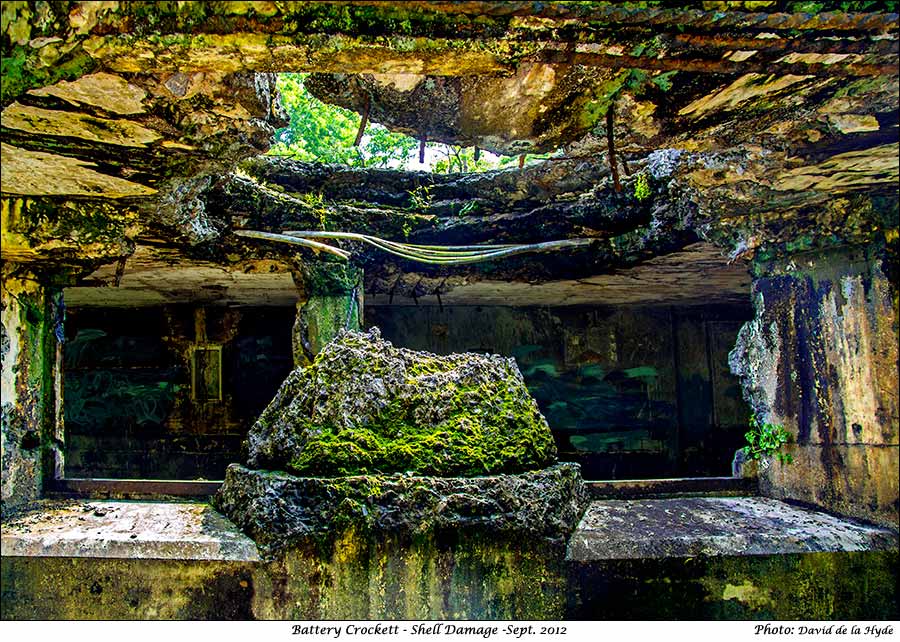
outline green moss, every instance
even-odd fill
[[[305,263],[301,266],[298,276],[304,288],[310,295],[321,296],[333,296],[344,295],[351,292],[361,284],[361,271],[355,266],[349,263],[326,261],[317,261],[309,263]]]
[[[551,433],[516,368],[505,361],[477,355],[456,355],[444,357],[396,349],[387,342],[369,340],[370,334],[349,333],[331,344],[317,356],[310,367],[293,372],[252,430],[251,440],[259,443],[259,453],[271,466],[278,465],[291,472],[311,476],[347,475],[414,471],[421,474],[453,476],[481,475],[539,469],[555,461],[556,450]]]
[[[554,454],[553,437],[537,419],[534,408],[524,407],[513,385],[499,386],[497,392],[482,386],[455,390],[448,418],[435,425],[421,425],[415,418],[416,411],[430,402],[427,396],[392,402],[378,415],[364,425],[348,429],[324,430],[312,420],[297,428],[310,436],[301,454],[289,462],[289,470],[303,474],[334,474],[349,475],[362,473],[415,471],[426,474],[451,475],[477,475],[530,469]],[[432,367],[422,367],[408,376],[412,379],[439,372],[436,359]],[[477,414],[469,411],[482,405],[491,408],[490,414],[482,410]],[[506,438],[511,425],[515,429],[515,438]]]
[[[650,197],[651,191],[648,178],[646,174],[642,173],[637,178],[635,181],[634,190],[634,195],[637,200],[644,200]]]
[[[50,85],[62,80],[73,80],[89,73],[96,67],[96,62],[79,47],[49,66],[42,66],[37,52],[26,47],[15,46],[9,54],[4,53],[0,65],[2,69],[1,92],[3,105],[8,104],[30,89]]]

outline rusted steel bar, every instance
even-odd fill
[[[50,484],[50,490],[59,494],[113,496],[117,497],[125,495],[134,496],[145,496],[150,495],[161,496],[202,497],[213,495],[217,492],[222,483],[221,481],[153,480],[143,479],[101,479],[63,478],[54,480]]]
[[[756,495],[757,479],[728,477],[706,477],[702,478],[683,478],[636,480],[594,481],[586,481],[588,495],[593,499],[626,499],[680,496],[689,495],[699,496],[732,495],[737,496]]]
[[[672,8],[633,8],[614,3],[604,5],[574,3],[488,0],[453,2],[444,0],[432,1],[413,0],[402,3],[404,13],[436,13],[499,18],[531,17],[549,20],[574,20],[624,25],[641,24],[670,26],[688,29],[705,29],[816,30],[889,33],[898,31],[898,13],[854,13],[834,11],[815,14],[802,12],[792,13],[774,13]],[[381,0],[325,0],[326,4],[378,7],[388,12],[396,8]]]
[[[884,39],[874,40],[869,38],[849,40],[823,37],[811,39],[807,36],[803,39],[782,37],[772,38],[757,38],[739,37],[723,34],[702,34],[669,33],[657,35],[662,42],[681,48],[708,49],[727,51],[741,50],[772,51],[794,53],[889,55],[900,53],[900,42],[896,39]]]
[[[580,52],[573,53],[562,50],[552,49],[541,52],[538,57],[540,61],[549,64],[573,64],[611,68],[628,68],[709,73],[741,74],[748,73],[770,73],[824,76],[890,76],[900,74],[900,67],[897,63],[883,64],[839,63],[828,64],[818,63],[791,63],[766,60],[755,61],[751,59],[746,61],[684,59],[675,57],[665,58]]]
[[[371,97],[367,95],[363,113],[358,131],[354,141],[354,146],[358,147],[362,140],[368,121],[371,104]]]

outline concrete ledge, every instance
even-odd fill
[[[91,479],[73,478],[65,478],[51,481],[52,496],[65,498],[74,497],[97,499],[114,499],[156,501],[176,501],[180,498],[206,500],[217,492],[223,481],[120,479],[95,478]]]
[[[255,543],[207,504],[195,503],[104,501],[73,501],[38,502],[33,509],[3,521],[0,539],[0,553],[4,557],[66,557],[222,561],[256,561],[260,559]]]
[[[758,483],[755,478],[732,477],[702,477],[698,478],[677,478],[597,481],[584,481],[590,498],[595,500],[612,499],[663,498],[674,497],[701,496],[705,497],[718,496],[756,496]]]
[[[590,504],[569,542],[567,559],[577,562],[632,559],[656,559],[676,557],[714,556],[780,555],[800,553],[874,551],[897,551],[899,534],[890,530],[860,524],[824,513],[798,507],[770,498],[748,497],[727,498],[697,498],[595,501]]]

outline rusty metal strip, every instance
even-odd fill
[[[697,478],[684,478],[637,480],[585,481],[589,496],[593,499],[613,499],[656,498],[677,495],[702,495],[725,494],[743,495],[756,494],[758,480],[751,478],[719,477],[701,477]]]
[[[63,478],[51,481],[49,490],[55,493],[83,496],[119,497],[124,496],[166,496],[189,497],[205,497],[216,494],[223,481],[161,480],[135,479],[101,479]]]
[[[749,60],[738,62],[727,60],[707,60],[672,58],[661,58],[581,52],[574,53],[563,50],[554,49],[542,51],[538,58],[542,62],[549,64],[572,64],[612,68],[626,68],[707,73],[739,74],[752,73],[769,73],[823,76],[895,76],[900,74],[900,63],[885,64],[837,63],[832,64],[814,63],[782,63],[770,60],[760,61]]]
[[[671,33],[658,35],[661,41],[679,48],[709,49],[725,51],[730,50],[769,51],[796,53],[843,54],[888,55],[900,53],[900,42],[896,39],[838,39],[825,37],[813,39],[806,38],[756,38],[740,37],[723,34],[703,34]]]

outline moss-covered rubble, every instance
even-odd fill
[[[342,475],[407,472],[443,476],[470,476],[527,471],[546,467],[556,460],[556,448],[548,425],[526,388],[514,360],[492,355],[462,354],[443,356],[397,348],[381,338],[377,327],[366,333],[346,332],[324,348],[310,367],[294,370],[249,433],[249,465],[254,468],[287,471],[303,475]]]

